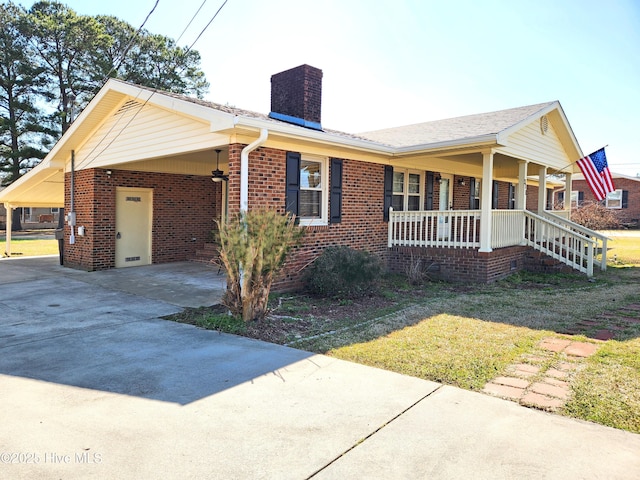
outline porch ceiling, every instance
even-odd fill
[[[482,172],[483,154],[479,151],[463,153],[445,156],[435,156],[419,155],[408,157],[404,157],[393,161],[393,165],[402,168],[433,171],[450,174],[480,178],[482,177]],[[494,156],[494,179],[498,179],[515,183],[518,181],[518,167],[520,159],[509,156],[502,153],[496,153]],[[538,169],[541,165],[534,162],[529,162],[529,168],[528,175],[534,176],[538,176]]]

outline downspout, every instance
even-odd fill
[[[71,228],[69,243],[71,245],[75,244],[75,233],[76,215],[74,205],[74,188],[75,166],[75,152],[73,149],[71,152],[71,167],[70,190],[70,211],[68,215],[68,224]]]
[[[265,128],[261,128],[259,137],[255,141],[243,148],[241,152],[240,179],[240,214],[244,213],[248,211],[248,185],[249,163],[249,154],[263,144],[268,139],[268,130]],[[240,267],[240,285],[244,288],[244,269]],[[244,299],[246,295],[246,289],[241,287],[241,296],[244,304]]]
[[[240,211],[245,213],[248,209],[248,186],[249,164],[249,154],[263,144],[264,144],[268,137],[268,130],[265,128],[260,128],[260,136],[255,141],[243,148],[241,152],[240,179]]]

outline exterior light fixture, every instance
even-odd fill
[[[462,178],[461,177],[458,181],[458,185],[462,186],[466,185],[466,183],[464,179]]]
[[[218,149],[215,150],[217,156],[216,159],[216,169],[212,171],[212,175],[211,180],[216,183],[224,181],[228,181],[228,176],[224,175],[222,170],[219,169],[219,155],[222,150]]]

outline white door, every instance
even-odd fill
[[[439,211],[445,211],[450,210],[452,206],[453,191],[453,176],[449,175],[441,175],[439,193]],[[438,220],[438,240],[449,240],[451,229],[450,217],[447,215],[439,215]]]
[[[152,189],[116,188],[116,225],[115,264],[116,268],[146,265],[151,264]]]

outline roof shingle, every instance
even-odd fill
[[[503,110],[427,122],[362,133],[357,134],[361,137],[380,143],[399,148],[472,138],[486,135],[497,134],[508,128],[513,126],[537,113],[555,102],[538,104]]]

